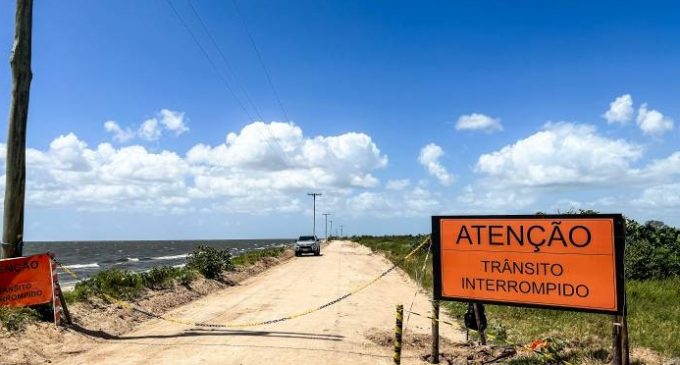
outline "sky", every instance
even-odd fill
[[[316,235],[325,235],[324,213],[330,213],[334,232],[342,226],[345,234],[402,234],[430,232],[431,215],[560,213],[579,208],[622,214],[640,221],[659,220],[680,228],[680,5],[671,1],[624,2],[620,1],[287,1],[127,0],[105,1],[35,1],[33,25],[33,68],[27,142],[26,240],[191,239],[291,237],[312,232],[312,198],[306,194],[318,191]],[[12,45],[15,1],[0,1],[0,59],[9,60]],[[0,115],[8,116],[11,87],[9,62],[0,62]],[[0,164],[5,167],[6,128],[0,128]]]

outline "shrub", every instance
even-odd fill
[[[142,283],[146,287],[152,289],[164,289],[173,286],[176,278],[180,277],[180,276],[184,270],[180,268],[166,266],[162,267],[154,267],[149,271],[140,273]]]
[[[13,332],[21,330],[27,324],[38,319],[39,315],[34,309],[28,308],[22,308],[0,307],[0,326],[9,332]]]
[[[661,222],[651,221],[643,225],[631,219],[627,219],[626,226],[626,249],[625,264],[626,278],[638,280],[661,279],[671,276],[680,276],[680,229],[667,226]]]
[[[270,257],[277,257],[281,255],[285,249],[285,247],[271,247],[262,250],[258,250],[247,252],[238,256],[235,256],[232,260],[233,266],[245,266],[252,265],[265,258]]]
[[[141,275],[139,275],[127,270],[115,269],[106,269],[98,272],[90,278],[76,284],[72,295],[78,300],[83,300],[93,296],[109,296],[119,299],[130,299],[138,296],[141,291],[144,287]]]
[[[223,250],[207,246],[198,246],[188,258],[187,263],[187,267],[195,269],[208,279],[217,279],[223,271],[229,270],[233,270],[234,266],[232,262],[232,256],[228,250]]]

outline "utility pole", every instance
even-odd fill
[[[15,35],[10,59],[12,82],[6,157],[6,175],[4,209],[2,248],[2,257],[7,258],[18,257],[22,255],[23,243],[25,188],[25,159],[26,131],[29,101],[30,85],[32,79],[31,62],[32,32],[32,18],[33,0],[16,0]]]
[[[331,236],[333,236],[333,220],[330,220],[330,228]]]
[[[323,213],[323,214],[325,218],[325,240],[328,241],[328,216],[332,214],[327,213]]]
[[[322,193],[316,193],[312,192],[307,194],[308,196],[312,196],[313,200],[313,236],[317,236],[315,234],[315,227],[316,229],[315,222],[315,216],[316,218],[315,211],[315,205],[316,197],[322,195]]]
[[[343,231],[344,225],[340,225],[340,236],[343,237],[344,237]]]

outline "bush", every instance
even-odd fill
[[[626,226],[626,249],[625,264],[626,278],[638,280],[663,279],[672,276],[680,276],[680,229],[667,226],[661,222],[651,221],[643,225],[631,219],[627,219]]]
[[[252,265],[265,258],[270,257],[277,257],[281,255],[285,249],[285,247],[271,247],[261,250],[256,250],[244,253],[238,256],[235,256],[232,260],[233,266],[245,266]]]
[[[171,267],[165,266],[163,267],[155,267],[148,271],[140,274],[143,285],[147,288],[158,290],[161,289],[165,289],[173,286],[177,282],[183,285],[187,285],[198,277],[199,273],[192,269]]]
[[[109,296],[118,299],[130,299],[139,295],[144,287],[144,282],[141,275],[132,272],[128,270],[114,269],[106,269],[98,272],[90,278],[76,284],[72,295],[75,300],[84,300],[92,296]]]
[[[0,326],[11,333],[23,329],[25,325],[39,318],[39,314],[33,309],[29,308],[22,308],[0,307]]]
[[[182,268],[168,267],[155,267],[146,272],[136,273],[127,270],[115,269],[102,270],[91,277],[76,284],[74,290],[70,292],[64,292],[65,298],[68,302],[74,302],[88,299],[90,297],[102,297],[106,299],[110,297],[118,299],[132,299],[137,297],[147,288],[156,290],[169,288],[178,283],[182,285],[187,285],[201,275],[196,270],[186,267]]]
[[[187,267],[195,269],[208,279],[217,279],[223,271],[229,270],[233,270],[234,266],[232,262],[232,256],[228,250],[221,250],[213,247],[205,246],[198,246],[188,258],[187,263]]]

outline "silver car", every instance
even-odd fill
[[[294,246],[295,254],[296,256],[300,256],[304,253],[312,253],[316,256],[320,256],[320,242],[318,238],[314,236],[300,236],[296,242]]]

